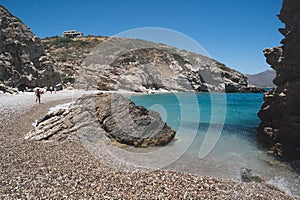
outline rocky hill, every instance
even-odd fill
[[[281,42],[283,46],[263,50],[267,60],[267,61],[276,72],[276,77],[273,81],[277,87],[273,90],[266,93],[264,99],[265,101],[259,113],[259,116],[262,121],[258,130],[260,140],[269,146],[274,152],[276,154],[288,160],[300,160],[300,108],[299,106],[300,98],[300,34],[299,21],[300,23],[300,0],[284,0],[283,6],[280,13],[279,17],[286,27],[278,30],[286,37]]]
[[[65,87],[70,86],[85,89],[116,90],[129,90],[138,92],[173,91],[201,91],[205,92],[209,91],[244,92],[262,92],[257,88],[248,86],[247,78],[242,74],[230,68],[219,62],[204,56],[171,47],[166,45],[134,39],[124,39],[113,37],[92,36],[80,38],[68,38],[54,37],[41,40],[32,33],[29,28],[22,23],[19,19],[15,17],[4,8],[0,7],[1,20],[0,29],[0,83],[6,86],[17,87],[20,89],[27,87],[45,86],[50,87],[61,81]]]
[[[24,25],[19,19],[15,17],[7,10],[4,7],[0,6],[0,83],[2,82],[5,86],[16,87],[22,89],[26,87],[47,86],[52,86],[60,81],[59,73],[55,70],[56,64],[53,58],[45,54],[42,44],[39,38],[34,35],[27,26]]]
[[[273,84],[273,80],[276,76],[276,72],[275,71],[271,69],[272,70],[266,70],[262,72],[255,74],[249,75],[251,74],[246,74],[246,75],[248,79],[248,83],[251,85],[261,88],[274,88],[275,86],[274,82]]]
[[[87,89],[112,90],[129,90],[139,92],[168,91],[205,91],[248,92],[262,92],[258,88],[248,86],[247,78],[242,74],[210,58],[194,53],[181,50],[165,45],[141,40],[90,36],[81,38],[67,38],[53,37],[42,40],[46,52],[53,56],[58,62],[59,69],[62,75],[62,79],[65,85],[75,87]]]

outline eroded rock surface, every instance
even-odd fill
[[[52,86],[61,81],[59,74],[55,69],[56,63],[53,58],[45,54],[40,39],[33,34],[28,27],[23,24],[19,19],[15,17],[7,10],[4,7],[0,6],[0,82],[2,82],[6,85],[12,87],[17,87],[23,90],[25,87],[48,86]]]
[[[173,140],[175,136],[175,132],[163,121],[158,113],[154,111],[149,111],[145,108],[141,106],[137,106],[128,99],[119,94],[110,94],[98,93],[100,94],[84,96],[80,98],[67,109],[60,109],[54,112],[48,114],[38,122],[34,130],[33,130],[26,135],[25,139],[42,140],[59,140],[89,138],[89,134],[95,135],[93,134],[105,135],[112,139],[124,144],[135,146],[140,146],[144,147],[149,146],[164,145]]]
[[[284,0],[282,8],[279,17],[281,21],[285,24],[286,27],[278,30],[286,37],[280,42],[284,45],[282,46],[264,50],[267,61],[276,72],[276,77],[273,82],[277,87],[273,90],[266,93],[264,97],[265,101],[259,113],[259,116],[262,121],[259,127],[258,132],[259,139],[273,150],[275,154],[288,160],[300,160],[300,75],[300,1],[296,0]]]

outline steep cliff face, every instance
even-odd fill
[[[55,70],[55,60],[49,56],[45,55],[40,39],[33,34],[28,27],[23,24],[19,19],[15,17],[7,10],[4,7],[0,6],[0,81],[9,86],[14,87],[21,87],[49,86],[61,81],[60,80],[60,76]]]
[[[274,152],[276,154],[288,160],[300,159],[300,0],[284,0],[282,8],[279,17],[281,21],[285,24],[285,28],[279,29],[279,30],[285,37],[282,41],[283,46],[264,50],[267,61],[276,71],[276,77],[273,82],[278,86],[273,90],[265,94],[264,100],[265,101],[259,113],[259,116],[262,121],[259,127],[258,132],[259,139],[268,145]]]

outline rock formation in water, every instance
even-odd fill
[[[141,106],[137,106],[128,99],[119,94],[110,94],[98,93],[100,94],[84,96],[79,99],[67,109],[60,109],[48,114],[38,122],[34,130],[33,130],[26,135],[25,139],[42,140],[52,140],[79,139],[104,135],[118,142],[134,146],[140,147],[164,145],[172,141],[175,136],[176,132],[171,129],[161,118],[157,112],[151,110],[149,111],[145,108]]]
[[[55,67],[56,63],[53,58],[45,54],[40,39],[33,34],[28,27],[23,24],[19,19],[15,17],[8,11],[4,7],[0,6],[0,81],[6,85],[12,87],[17,87],[23,89],[24,87],[47,86],[52,86],[58,82],[60,82],[60,78],[59,73],[55,71]]]
[[[258,129],[258,135],[260,140],[271,148],[274,152],[276,154],[287,160],[293,160],[300,159],[300,47],[300,0],[284,0],[282,8],[279,17],[281,21],[285,24],[285,28],[278,29],[285,37],[281,42],[283,46],[264,50],[267,61],[276,71],[276,77],[273,81],[277,87],[273,90],[266,93],[264,97],[265,101],[259,113],[259,116],[262,121]]]

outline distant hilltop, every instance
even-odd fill
[[[276,74],[275,70],[271,69],[269,69],[262,72],[255,74],[249,75],[251,74],[246,74],[246,75],[248,79],[248,83],[251,85],[262,88],[274,88],[275,86],[275,84],[273,82],[276,76]]]

